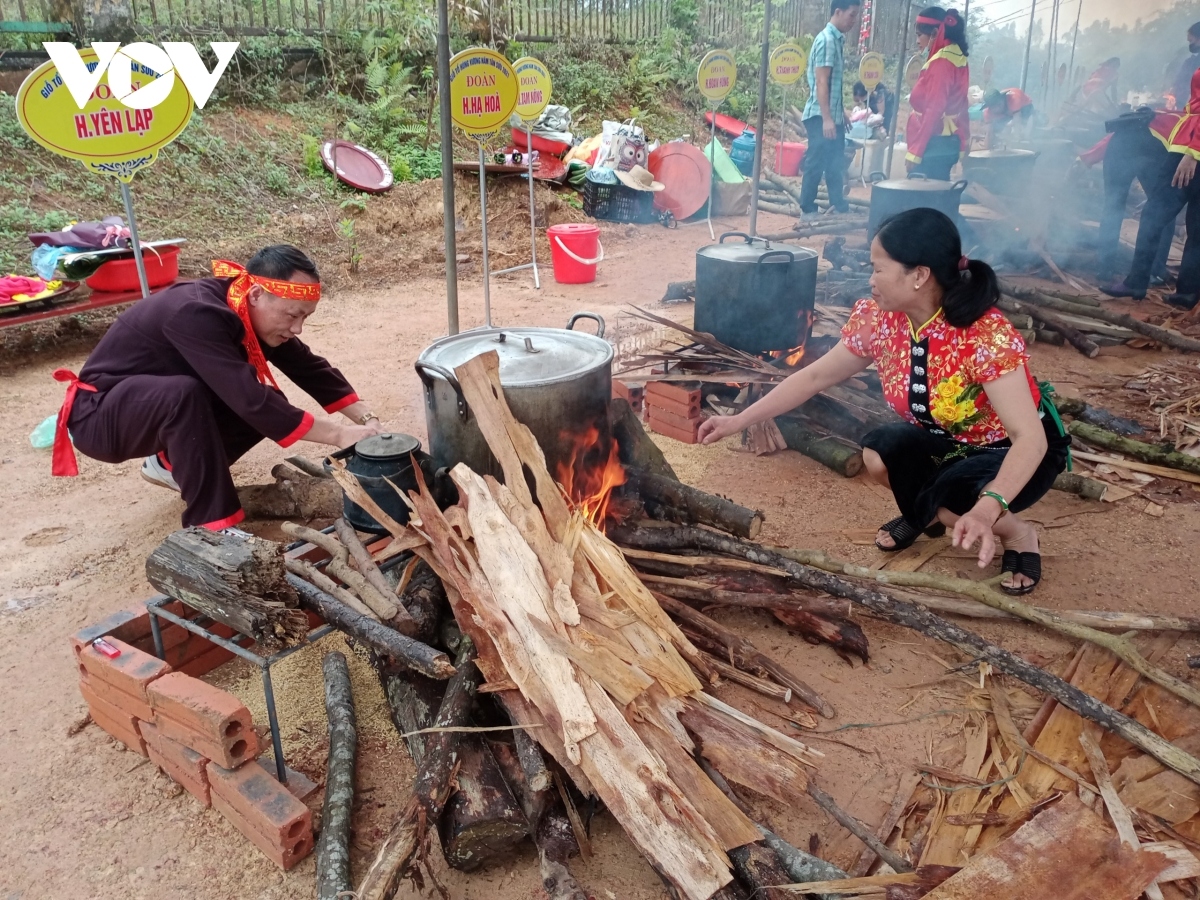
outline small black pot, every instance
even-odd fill
[[[348,472],[356,476],[363,487],[380,508],[399,524],[407,524],[410,509],[395,489],[406,492],[417,489],[417,480],[413,468],[413,459],[424,470],[430,467],[430,457],[421,451],[421,444],[414,436],[398,433],[386,433],[367,438],[330,456],[329,460],[344,460]],[[387,530],[346,495],[343,502],[343,518],[358,531],[376,534],[386,534]],[[328,459],[325,464],[327,472],[330,467]],[[430,483],[428,472],[425,480]]]

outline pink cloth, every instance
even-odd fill
[[[0,304],[13,302],[14,296],[18,294],[36,295],[44,290],[47,283],[38,278],[31,278],[12,275],[0,277]]]

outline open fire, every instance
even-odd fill
[[[581,433],[563,433],[563,443],[570,442],[571,450],[566,460],[558,464],[556,476],[571,503],[592,523],[602,528],[608,513],[612,491],[626,482],[626,473],[619,460],[617,442],[607,434],[602,434],[596,426],[590,426]]]
[[[784,351],[771,351],[770,358],[777,360],[782,359],[785,365],[789,368],[794,368],[798,366],[803,359],[805,352],[805,347],[803,345]]]

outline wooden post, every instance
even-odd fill
[[[335,651],[326,654],[322,665],[325,683],[325,699],[329,728],[329,745],[325,794],[322,812],[321,829],[316,848],[318,900],[335,900],[352,889],[349,847],[354,791],[354,777],[357,743],[355,712],[347,661],[342,653]]]

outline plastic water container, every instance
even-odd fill
[[[789,177],[798,175],[807,149],[807,144],[798,142],[780,142],[776,144],[775,173],[780,176]]]
[[[741,173],[745,176],[749,177],[753,175],[754,159],[757,140],[755,133],[746,129],[741,136],[734,139],[731,144],[730,157]]]
[[[566,284],[579,284],[595,281],[597,265],[603,260],[603,250],[599,237],[599,227],[586,223],[567,223],[550,226],[547,230],[551,251],[555,282]]]

